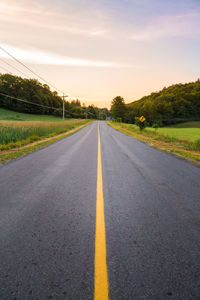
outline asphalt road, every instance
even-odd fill
[[[0,299],[65,299],[86,300],[93,299],[94,291],[94,265],[95,243],[96,199],[98,139],[98,122],[94,122],[76,133],[49,146],[0,167]],[[100,122],[101,152],[103,179],[104,207],[106,234],[107,263],[110,300],[124,299],[178,299],[183,300],[200,299],[200,168],[183,160],[152,148],[111,128],[105,122]]]

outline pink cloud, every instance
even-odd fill
[[[136,41],[148,41],[157,39],[161,38],[172,37],[191,37],[200,36],[200,13],[187,13],[187,14],[172,16],[164,16],[160,17],[155,20],[154,19],[150,25],[149,25],[144,29],[135,31],[130,37],[132,39]]]

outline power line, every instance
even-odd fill
[[[47,81],[42,77],[32,70],[27,66],[19,60],[16,58],[1,46],[0,45],[0,49],[8,55],[14,60],[30,71],[30,72],[39,78],[43,81],[47,83],[48,85],[52,87],[56,90],[62,92],[60,93],[64,94],[63,91],[62,91],[58,89],[50,83]]]
[[[26,103],[31,104],[42,107],[52,109],[58,110],[62,110],[63,109],[51,107],[36,103],[31,102],[23,99],[12,96],[2,93],[0,93],[0,95],[13,99],[17,100],[21,102],[25,102]]]
[[[65,96],[64,96],[64,92],[59,89],[58,89],[53,85],[49,82],[47,81],[42,77],[28,67],[13,55],[11,54],[1,46],[0,45],[0,49],[14,60],[20,64],[28,70],[33,74],[39,78],[43,81],[47,83],[47,84],[63,94],[63,109],[64,107],[64,101],[65,103],[64,97],[67,97]],[[20,72],[25,76],[23,72],[19,71],[19,70],[8,63],[7,62],[5,62],[9,65],[14,68],[19,72]],[[66,111],[71,114],[76,115],[78,115],[69,111],[65,110]],[[64,114],[64,109],[63,111],[63,116]],[[93,114],[89,112],[87,112],[90,114]],[[8,98],[8,95],[4,95],[7,96]],[[18,100],[20,99],[15,98]],[[2,58],[1,60],[3,61]],[[33,102],[32,104],[34,104]],[[42,106],[41,104],[40,106]]]
[[[20,64],[28,70],[33,74],[39,78],[50,86],[64,95],[64,92],[57,88],[48,81],[46,80],[31,69],[29,68],[31,67],[26,66],[26,64],[22,62],[13,55],[10,53],[5,49],[1,46],[0,45],[0,49],[14,60]],[[19,70],[15,67],[11,65],[11,67],[15,68],[18,72],[21,72],[24,76],[28,77],[23,72]],[[5,63],[9,64],[6,62],[5,62]],[[1,60],[3,61],[2,58]]]
[[[46,106],[41,104],[30,102],[30,101],[19,98],[5,94],[0,92],[0,95],[16,100],[22,102],[38,106],[50,109],[58,110],[62,111],[63,110],[62,108],[58,108]],[[74,113],[65,109],[65,113],[66,112],[75,116],[76,116],[78,115]]]
[[[26,77],[27,77],[27,75],[18,69],[7,62],[5,61],[1,58],[0,59],[1,61],[14,69]]]

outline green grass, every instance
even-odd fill
[[[145,130],[141,131],[139,129],[136,125],[130,124],[125,124],[121,123],[120,125],[124,128],[148,135],[156,136],[161,138],[162,137],[167,140],[176,140],[181,142],[182,141],[190,142],[194,143],[199,141],[197,140],[200,140],[200,127],[195,127],[197,128],[190,127],[186,128],[187,124],[187,123],[182,123],[182,128],[180,123],[179,125],[180,127],[164,127],[156,129],[149,127],[145,128]],[[189,123],[188,126],[191,126],[191,123],[195,126],[200,126],[200,122],[187,122]]]
[[[60,117],[44,115],[38,115],[21,113],[5,109],[1,108],[0,109],[0,120],[17,121],[53,121],[57,122],[55,121],[61,122],[62,120],[62,118]]]
[[[160,135],[162,135],[168,137],[177,138],[177,139],[189,141],[194,142],[200,139],[200,128],[177,128],[167,127],[155,129],[149,127],[144,130],[148,131],[155,132]]]

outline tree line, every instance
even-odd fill
[[[131,123],[135,123],[135,118],[144,115],[150,125],[155,123],[159,123],[165,125],[173,124],[184,121],[191,120],[200,120],[200,81],[199,79],[195,82],[188,83],[184,84],[176,84],[171,86],[167,88],[163,88],[161,91],[152,93],[149,95],[144,97],[137,101],[128,104],[127,105],[122,97],[118,96],[114,98],[111,104],[111,114],[113,118],[121,118],[123,122]]]
[[[48,85],[40,83],[37,79],[29,79],[16,76],[8,74],[0,74],[0,107],[12,110],[19,112],[35,114],[42,114],[58,116],[62,116],[63,100],[56,91],[51,91]],[[86,106],[81,104],[78,99],[70,102],[65,100],[64,104],[65,106],[65,116],[69,118],[76,118],[99,119],[104,120],[109,116],[109,112],[107,108],[99,108],[92,105]],[[15,99],[16,98],[21,99],[22,101]],[[10,98],[5,95],[11,96]]]

